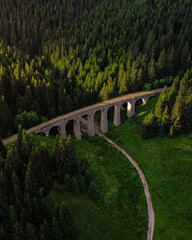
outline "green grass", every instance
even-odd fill
[[[96,240],[100,239],[105,240],[146,239],[147,223],[147,211],[146,202],[142,185],[139,177],[130,163],[120,152],[113,148],[100,137],[91,138],[85,135],[81,141],[76,141],[76,151],[79,159],[81,158],[87,159],[91,166],[94,176],[94,180],[102,198],[97,203],[91,200],[85,195],[78,197],[76,197],[69,193],[65,192],[63,186],[59,185],[55,183],[47,199],[47,203],[51,209],[55,202],[60,203],[64,200],[68,205],[73,218],[81,232],[81,239],[87,239]]]
[[[126,158],[102,139],[98,137],[92,137],[84,136],[81,141],[75,140],[78,158],[86,158],[90,164],[94,174],[94,179],[101,194],[101,200],[97,203],[93,202],[85,195],[78,197],[64,191],[63,186],[55,184],[47,199],[48,204],[51,210],[54,202],[61,203],[64,199],[68,205],[73,218],[81,232],[81,239],[88,240],[108,239],[112,240],[137,239],[146,239],[147,223],[147,211],[145,199],[142,186],[138,175],[134,176],[133,172],[133,168]],[[153,97],[146,105],[137,107],[135,115],[130,119],[126,119],[125,114],[125,109],[122,113],[122,125],[116,127],[109,121],[109,133],[106,135],[126,150],[140,166],[147,180],[151,194],[155,213],[155,225],[154,240],[192,240],[192,234],[192,145],[192,134],[186,134],[171,138],[167,136],[161,137],[157,137],[147,140],[141,139],[140,134],[142,121],[146,114],[153,110],[158,97]],[[55,141],[54,137],[49,138],[42,136],[31,135],[32,142],[37,145],[46,143],[51,152]]]
[[[157,99],[157,97],[151,99],[147,105],[138,107],[135,115],[130,119],[126,121],[121,125],[115,129],[110,123],[110,132],[106,135],[119,145],[126,149],[128,152],[140,166],[145,176],[150,188],[155,214],[155,229],[154,240],[192,240],[192,170],[192,134],[188,134],[182,135],[172,138],[166,136],[162,137],[156,137],[148,140],[144,140],[140,138],[141,124],[145,115],[152,110]]]

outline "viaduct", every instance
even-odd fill
[[[127,117],[129,118],[135,114],[135,105],[137,101],[141,99],[144,105],[149,99],[157,93],[161,93],[164,89],[157,89],[155,90],[140,92],[130,94],[115,98],[99,103],[77,110],[63,115],[31,128],[26,131],[27,134],[34,133],[43,133],[48,137],[50,132],[53,127],[57,127],[58,131],[64,139],[67,137],[66,130],[66,124],[71,120],[73,120],[73,129],[74,135],[76,139],[80,140],[82,135],[81,130],[81,126],[80,122],[82,117],[87,117],[88,124],[87,128],[89,136],[94,136],[95,134],[94,120],[94,116],[97,111],[101,111],[100,130],[104,133],[108,133],[108,112],[109,108],[114,107],[114,113],[113,122],[115,126],[119,126],[121,123],[121,106],[126,103],[127,109]],[[14,136],[4,141],[4,145],[17,139],[17,137],[15,134]]]

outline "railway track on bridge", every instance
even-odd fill
[[[107,112],[110,107],[114,106],[114,122],[115,126],[121,125],[120,114],[120,109],[122,104],[127,103],[127,116],[130,117],[135,114],[135,104],[139,99],[143,99],[143,103],[146,103],[150,97],[154,95],[163,91],[163,88],[159,89],[134,93],[115,98],[83,108],[74,111],[57,117],[46,122],[38,125],[27,130],[26,131],[27,134],[44,132],[46,136],[49,136],[49,132],[51,128],[55,126],[59,128],[59,133],[66,139],[66,134],[65,127],[68,121],[73,120],[74,122],[74,133],[76,138],[80,140],[81,138],[80,119],[83,115],[87,115],[89,123],[88,122],[89,127],[88,132],[89,136],[94,136],[95,132],[94,131],[94,115],[96,111],[101,110],[101,130],[104,134],[108,131],[108,127]],[[17,139],[17,135],[15,135],[3,141],[5,145],[14,141]],[[168,90],[171,88],[167,88]]]

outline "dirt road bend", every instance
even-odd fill
[[[143,185],[147,203],[148,211],[148,225],[147,240],[152,240],[153,238],[154,229],[155,223],[155,216],[152,204],[151,196],[149,190],[147,182],[144,175],[142,171],[138,165],[132,158],[124,149],[120,147],[111,140],[105,136],[105,135],[100,132],[98,127],[96,123],[95,126],[95,130],[96,134],[102,137],[111,145],[117,149],[124,154],[136,169],[139,175]],[[81,122],[83,125],[87,125],[87,121],[86,120],[82,118],[81,121]],[[83,129],[85,133],[86,131],[86,127],[84,127]]]

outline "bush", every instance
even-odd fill
[[[37,112],[32,111],[30,112],[27,112],[25,111],[20,114],[16,115],[15,120],[15,126],[17,130],[19,125],[23,126],[22,127],[22,128],[27,129],[36,125],[40,122],[40,119],[37,113]]]
[[[151,84],[149,83],[145,83],[144,87],[143,88],[144,91],[148,91],[151,90]]]

